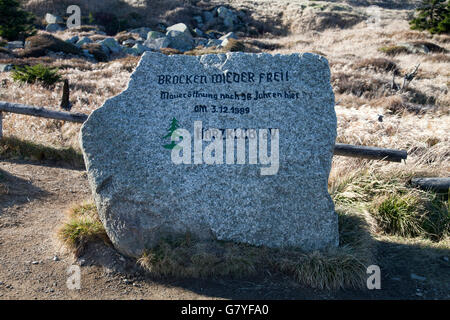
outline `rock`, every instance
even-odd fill
[[[228,51],[235,52],[241,51],[245,51],[245,47],[243,43],[235,39],[231,38],[230,38],[222,41],[220,47],[221,47]]]
[[[81,47],[86,44],[92,43],[94,41],[92,40],[88,37],[83,37],[77,41],[75,45],[79,47]]]
[[[25,42],[25,50],[17,55],[20,57],[38,57],[46,55],[50,51],[57,52],[61,52],[69,54],[82,54],[82,50],[76,46],[70,43],[64,41],[49,34],[40,34],[27,38]]]
[[[58,24],[54,23],[50,24],[49,23],[46,27],[46,31],[51,33],[64,30],[65,29]]]
[[[12,70],[13,69],[13,65],[11,64],[0,64],[0,72],[8,72]]]
[[[418,53],[427,54],[430,52],[426,45],[422,45],[424,44],[405,43],[401,43],[397,46],[404,47],[408,52],[409,53],[415,54]]]
[[[203,19],[202,17],[197,15],[198,16],[194,16],[193,19],[195,21],[196,25],[203,25]]]
[[[425,281],[426,279],[426,277],[420,276],[413,273],[411,273],[410,276],[412,280]]]
[[[15,49],[20,49],[24,48],[24,44],[23,41],[11,41],[6,43],[6,49],[12,50]]]
[[[55,262],[60,260],[58,256],[56,254],[53,258],[53,262],[54,260]]]
[[[72,44],[76,44],[79,40],[79,36],[76,35],[66,40],[65,41]]]
[[[173,30],[171,30],[166,33],[169,43],[168,47],[171,48],[179,50],[179,51],[183,52],[191,50],[194,46],[194,41],[189,32],[189,34],[179,31]]]
[[[229,39],[233,38],[231,39],[238,39],[238,38],[234,32],[230,32],[228,33],[218,39],[222,41],[228,39]]]
[[[207,31],[206,34],[209,38],[213,39],[217,39],[221,37],[222,35],[221,33],[214,31]]]
[[[181,32],[188,36],[192,38],[192,34],[190,32],[188,27],[183,23],[180,23],[173,25],[167,28],[166,36],[169,32],[174,31]]]
[[[165,37],[165,34],[160,32],[155,31],[151,31],[147,33],[146,39],[149,40],[154,39],[161,38]]]
[[[143,43],[143,45],[149,48],[154,50],[158,50],[162,48],[167,48],[170,43],[170,40],[166,37],[162,37],[164,38],[154,38],[147,40]]]
[[[90,54],[88,49],[82,49],[83,55],[88,58],[92,59],[96,59],[95,58],[91,53]]]
[[[222,19],[224,26],[230,29],[233,29],[234,25],[237,21],[237,15],[231,10],[223,6],[222,6],[217,9],[217,13],[218,17]]]
[[[133,33],[138,34],[140,38],[145,39],[147,39],[147,36],[149,32],[152,32],[151,28],[145,27],[140,27],[142,28],[138,28],[130,30],[129,33]]]
[[[195,28],[193,31],[195,36],[199,37],[206,38],[207,36],[203,31],[198,28]]]
[[[195,238],[206,240],[215,239],[275,247],[298,247],[307,251],[338,246],[338,217],[327,188],[336,134],[336,117],[328,61],[323,57],[311,53],[283,55],[233,53],[197,56],[177,55],[168,56],[153,52],[146,52],[131,77],[126,90],[120,94],[107,100],[101,107],[93,111],[81,128],[80,142],[86,165],[88,177],[100,218],[112,243],[124,255],[139,257],[144,250],[158,245],[161,239],[183,236],[188,232]],[[237,128],[249,129],[247,142],[258,140],[259,153],[253,147],[237,152],[235,147],[226,146],[245,139]],[[236,132],[240,139],[230,138],[230,131],[222,138],[219,132],[226,129]],[[213,143],[208,128],[218,128]],[[181,142],[176,135],[184,136]],[[195,146],[191,145],[195,135]]]
[[[50,14],[52,13],[47,13],[45,16],[45,20],[48,25],[51,24],[63,24],[64,22],[64,20],[60,17],[56,15]]]
[[[113,38],[107,38],[103,40],[98,43],[108,48],[111,53],[116,53],[121,51],[122,49],[118,42]]]
[[[208,11],[203,11],[205,12],[202,12],[203,19],[205,23],[209,23],[214,20],[214,14]]]
[[[144,53],[145,51],[149,51],[150,49],[147,47],[139,43],[135,44],[132,48],[134,51],[136,55],[140,55]]]
[[[194,47],[201,46],[206,47],[208,43],[209,40],[204,38],[194,38]]]
[[[122,43],[123,46],[129,47],[133,47],[137,42],[136,40],[129,39],[123,42]]]
[[[105,47],[98,43],[87,43],[82,46],[82,49],[87,50],[88,55],[86,56],[96,59],[97,61],[104,62],[108,61],[109,56],[108,55],[106,49],[105,51]]]
[[[222,43],[222,41],[215,39],[211,39],[207,41],[206,47],[217,47],[221,45]]]

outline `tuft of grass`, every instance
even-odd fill
[[[209,47],[198,46],[198,47],[184,53],[186,55],[191,55],[193,56],[211,54],[218,54],[227,52],[222,48],[212,47],[207,48]]]
[[[422,227],[422,222],[424,218],[420,211],[420,202],[418,198],[412,194],[399,195],[397,194],[392,194],[380,199],[378,203],[373,203],[373,213],[383,231],[388,234],[396,235],[404,237],[413,237],[421,235],[424,235],[424,230]]]
[[[97,210],[94,204],[90,203],[85,203],[80,205],[72,207],[69,211],[68,215],[69,219],[58,231],[58,237],[76,256],[80,256],[89,243],[103,241],[104,243],[111,244],[103,225],[99,219],[98,216]]]
[[[174,239],[164,239],[156,247],[146,250],[137,262],[154,277],[189,277],[200,278],[230,276],[236,278],[263,273],[270,274],[279,274],[290,277],[297,282],[310,287],[324,289],[354,288],[363,286],[366,275],[366,267],[372,259],[372,250],[371,239],[368,235],[368,224],[362,215],[351,213],[339,212],[341,242],[340,247],[322,251],[304,252],[294,248],[276,249],[222,241],[201,241],[193,238],[188,234],[182,235]]]
[[[0,156],[2,159],[25,160],[33,160],[42,161],[47,160],[64,162],[76,167],[84,168],[84,162],[82,154],[71,147],[62,149],[58,149],[19,139],[15,137],[3,137],[0,141]]]
[[[382,174],[374,171],[361,170],[346,175],[332,182],[329,189],[331,195],[337,206],[344,206],[348,208],[359,208],[368,209],[370,214],[375,220],[379,230],[384,234],[405,237],[420,237],[438,242],[450,234],[450,219],[448,211],[448,202],[440,198],[434,193],[411,188],[408,182],[415,173],[410,172]]]
[[[26,83],[34,83],[38,82],[42,83],[45,87],[49,87],[57,82],[61,80],[61,77],[58,73],[58,68],[53,68],[47,67],[41,64],[38,64],[33,66],[26,66],[22,67],[16,66],[12,72],[12,76],[13,80]]]
[[[383,46],[385,47],[380,47],[378,50],[390,56],[394,56],[399,54],[408,53],[408,51],[406,47],[402,46]]]
[[[183,54],[182,52],[176,49],[170,48],[162,48],[161,47],[160,52],[166,55],[170,55]]]

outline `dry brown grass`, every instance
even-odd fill
[[[384,72],[394,72],[395,74],[399,74],[399,69],[395,62],[391,60],[383,58],[368,58],[360,61],[355,62],[352,66],[356,69],[361,69],[372,70],[379,73]]]
[[[102,224],[98,217],[97,210],[94,204],[86,202],[81,204],[72,206],[68,211],[68,220],[61,226],[57,232],[57,235],[60,240],[75,256],[80,256],[89,244],[93,242],[103,242],[110,245],[110,241]]]
[[[363,286],[366,275],[366,268],[373,258],[373,246],[370,234],[372,225],[367,221],[364,213],[341,210],[339,214],[340,238],[340,247],[322,251],[305,252],[295,249],[275,249],[221,241],[199,241],[186,234],[175,238],[163,240],[155,248],[147,250],[137,262],[154,277],[185,277],[204,278],[228,276],[238,278],[263,273],[271,275],[284,275],[305,286],[322,289],[359,288]]]

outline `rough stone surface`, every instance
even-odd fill
[[[77,40],[75,44],[76,44],[76,46],[80,47],[84,45],[85,44],[92,43],[93,41],[88,37],[82,37],[81,39]]]
[[[170,40],[166,37],[162,37],[164,38],[152,38],[147,40],[142,44],[145,46],[149,48],[154,50],[158,50],[162,48],[166,48],[169,46],[170,42]]]
[[[155,31],[151,31],[147,33],[146,39],[149,40],[154,39],[161,38],[165,37],[165,34],[160,32]]]
[[[147,51],[150,49],[145,46],[139,43],[137,43],[132,47],[133,51],[134,49],[135,55],[140,55],[146,51]]]
[[[107,38],[99,42],[102,45],[109,49],[110,52],[115,53],[120,52],[122,49],[119,43],[113,38]]]
[[[87,168],[88,176],[100,217],[113,244],[124,254],[137,257],[144,249],[155,246],[161,238],[188,232],[202,239],[220,239],[273,247],[295,246],[309,251],[338,245],[338,220],[327,186],[336,135],[336,117],[334,109],[334,96],[330,83],[330,72],[327,59],[310,53],[285,55],[234,53],[198,56],[173,55],[169,56],[153,52],[145,52],[125,91],[110,99],[92,113],[81,129],[80,140]],[[261,152],[258,151],[257,164],[249,164],[249,149],[247,145],[245,164],[226,164],[226,141],[223,141],[223,164],[205,164],[207,151],[213,142],[204,140],[200,152],[194,153],[194,121],[202,121],[202,129],[279,129],[279,136],[273,131],[273,137],[279,137],[279,169],[274,175],[262,175],[262,169],[270,166],[261,162]],[[192,164],[175,164],[170,158],[175,149],[169,150],[170,137],[167,133],[173,119],[192,136],[190,141],[185,130],[183,140],[192,142],[191,153],[185,152]],[[206,79],[205,83],[173,84],[162,83],[166,75],[191,75],[199,81]],[[212,75],[229,75],[232,83],[212,83]],[[207,106],[206,112],[194,112],[199,105]],[[194,154],[201,155],[201,164],[194,164]],[[161,91],[174,95],[166,99],[161,99]],[[270,136],[268,144],[274,146]],[[247,82],[235,82],[239,78]],[[269,147],[269,153],[276,152]]]
[[[46,27],[46,31],[51,33],[64,30],[65,29],[58,24],[54,23],[50,24],[49,23]]]
[[[140,27],[142,28],[138,28],[130,30],[129,32],[132,33],[138,34],[140,38],[145,39],[146,39],[148,33],[151,32],[151,28],[145,27]]]
[[[13,69],[13,65],[11,64],[0,64],[0,72],[7,72],[12,70]]]
[[[219,38],[219,40],[223,41],[223,40],[232,38],[233,39],[238,39],[238,38],[234,32],[230,32],[226,34]]]
[[[192,35],[190,32],[188,27],[183,23],[179,23],[174,25],[173,25],[167,28],[166,32],[174,31],[178,31],[183,33],[190,37],[192,37]]]
[[[180,31],[172,30],[167,32],[167,37],[169,41],[168,47],[171,48],[179,50],[183,52],[190,50],[194,47],[194,40],[191,36],[186,33]]]
[[[47,13],[45,16],[45,20],[47,24],[60,24],[64,23],[64,20],[60,17],[56,15],[50,14],[52,13]]]
[[[64,41],[71,43],[72,44],[76,44],[79,40],[79,36],[77,35],[74,36]]]

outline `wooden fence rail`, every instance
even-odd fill
[[[86,114],[57,111],[15,103],[4,102],[0,101],[0,139],[2,136],[2,112],[8,112],[33,116],[79,123],[83,123],[89,117]],[[341,156],[345,156],[387,161],[396,162],[400,162],[407,159],[407,152],[403,150],[383,149],[383,148],[360,146],[335,143],[334,155]]]

